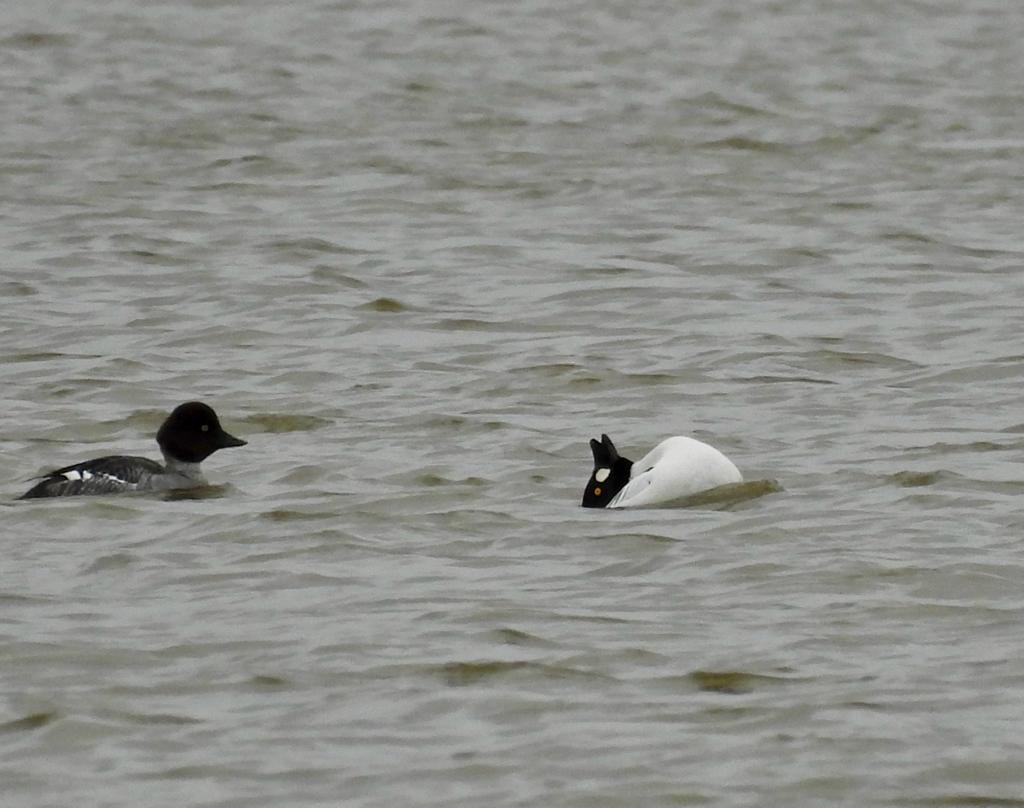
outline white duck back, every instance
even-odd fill
[[[675,436],[661,442],[645,456],[633,464],[629,481],[606,507],[613,508],[638,507],[655,505],[699,493],[719,486],[742,481],[742,476],[736,466],[721,452],[710,445],[689,437]]]

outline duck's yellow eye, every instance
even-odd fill
[[[600,496],[602,491],[603,490],[599,487],[595,487],[592,493],[596,496]]]

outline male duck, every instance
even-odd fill
[[[736,466],[716,448],[692,438],[682,436],[668,437],[636,463],[620,456],[608,435],[602,434],[600,442],[591,438],[590,443],[594,458],[594,470],[586,487],[581,504],[586,508],[620,508],[659,505],[723,485],[741,482],[743,477]]]

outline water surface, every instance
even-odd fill
[[[81,3],[11,8],[1,39],[0,259],[4,564],[0,582],[0,777],[6,806],[642,806],[699,805],[1024,806],[1022,758],[1022,389],[1020,204],[1024,12],[1010,2],[635,3],[234,2]],[[13,503],[35,473],[113,450],[154,455],[152,436],[168,409],[191,397],[207,400],[249,445],[206,462],[217,496],[166,500],[137,497]],[[783,491],[723,505],[595,514],[577,507],[590,470],[588,439],[606,431],[633,458],[669,434],[692,434],[719,447],[753,480],[777,480]]]

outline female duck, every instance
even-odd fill
[[[677,436],[664,440],[636,463],[620,456],[608,435],[602,434],[600,442],[591,438],[590,443],[594,458],[594,469],[583,496],[582,508],[620,508],[659,505],[723,485],[741,482],[743,478],[736,466],[717,449],[693,438]]]
[[[208,484],[200,469],[200,463],[213,453],[221,449],[246,445],[246,441],[232,436],[223,429],[214,410],[203,402],[187,402],[175,408],[160,427],[156,439],[164,458],[164,464],[142,457],[118,455],[107,456],[64,467],[45,474],[21,499],[135,492],[159,492],[199,487]]]

